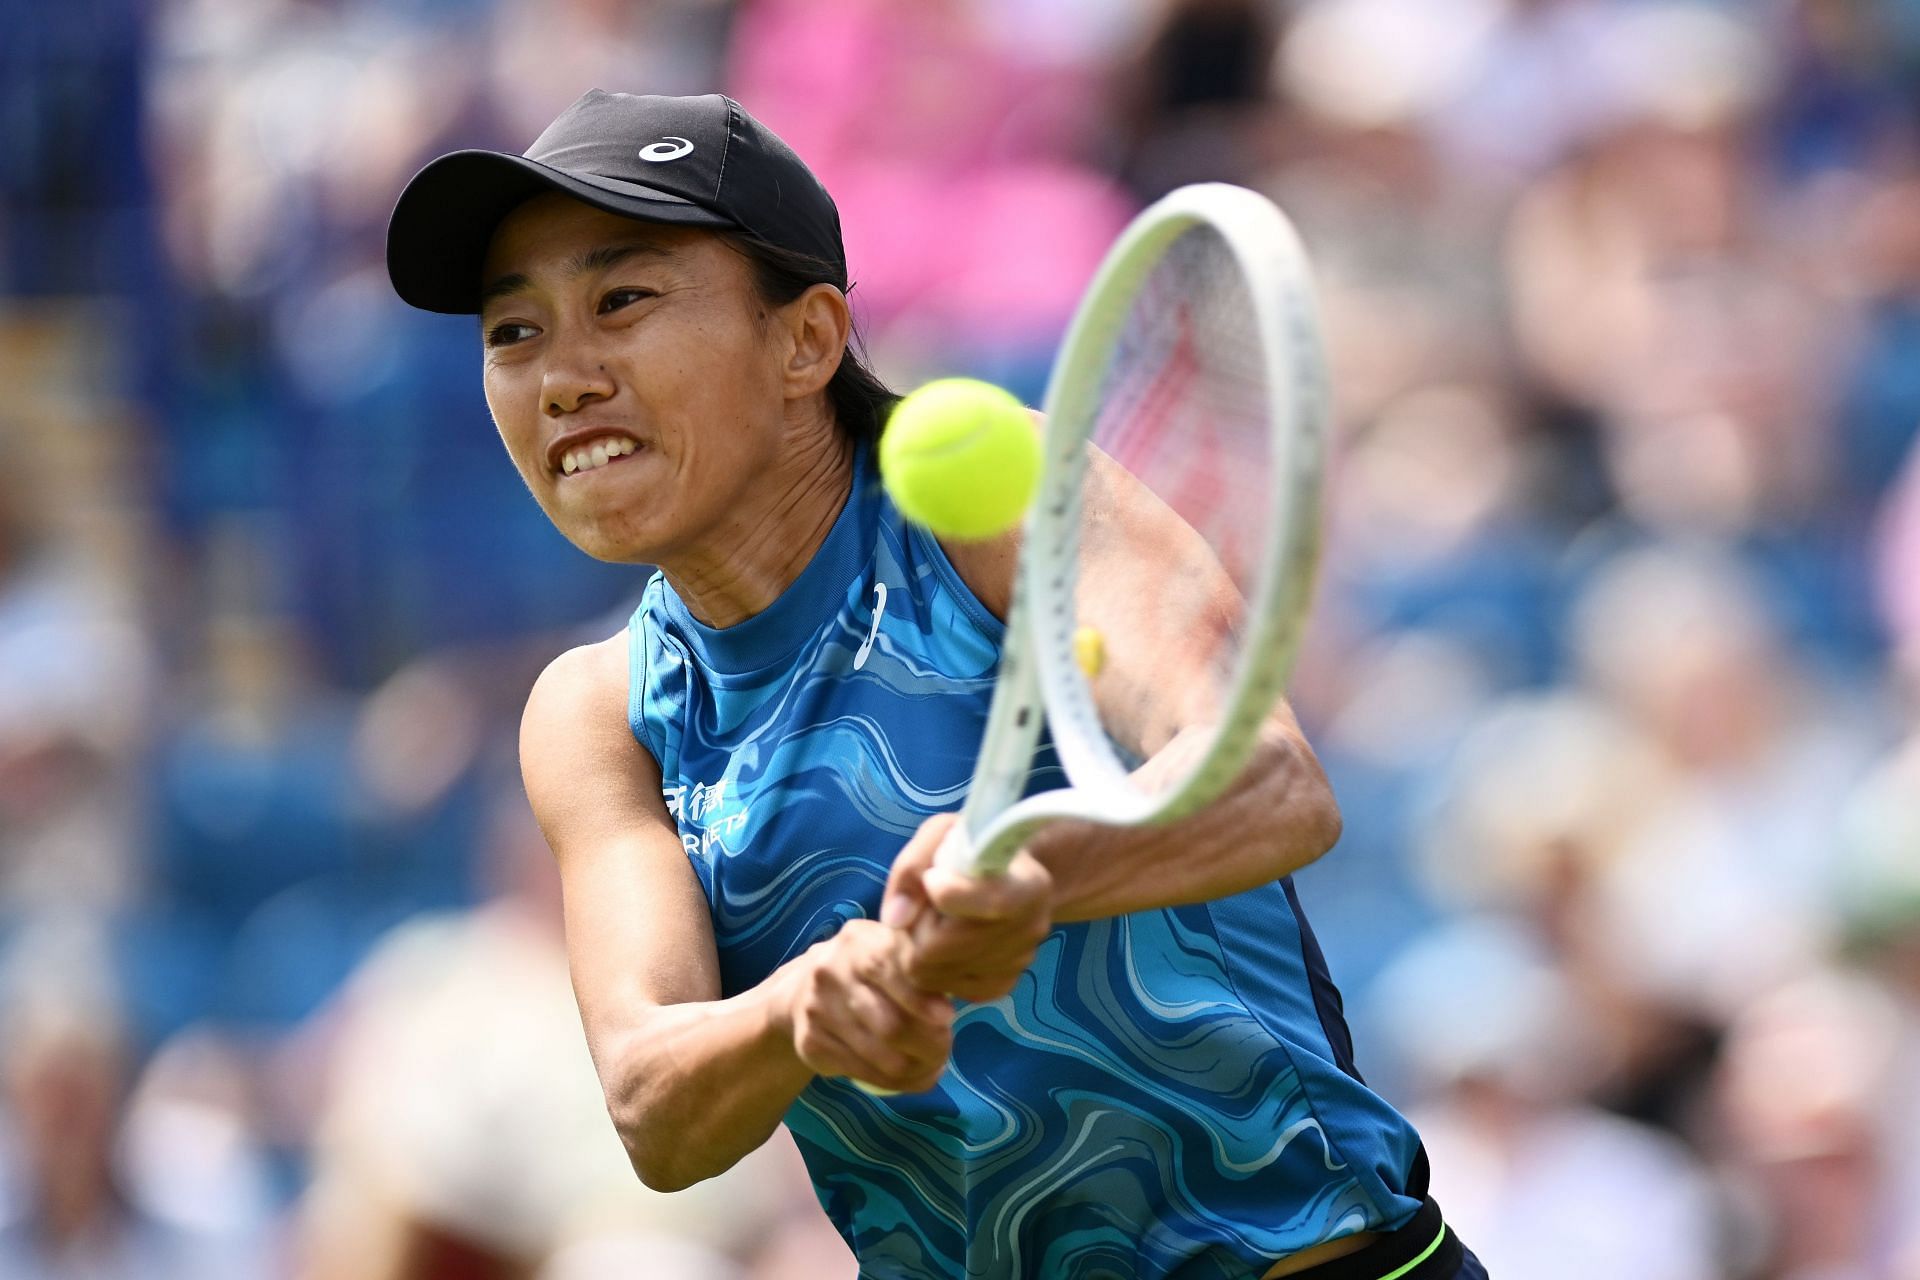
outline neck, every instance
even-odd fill
[[[746,620],[771,605],[799,576],[826,539],[851,490],[853,454],[836,431],[831,431],[791,450],[762,478],[726,522],[718,537],[659,566],[692,615],[705,625],[724,628]]]

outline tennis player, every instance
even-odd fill
[[[486,395],[501,438],[533,495],[566,538],[598,559],[658,565],[625,632],[557,657],[531,691],[520,743],[526,788],[561,867],[573,981],[612,1117],[641,1179],[671,1190],[722,1172],[786,1122],[805,1157],[820,1201],[871,1277],[1313,1277],[1331,1280],[1484,1276],[1426,1193],[1426,1163],[1415,1132],[1355,1071],[1339,1001],[1287,876],[1331,847],[1340,819],[1318,763],[1283,707],[1241,782],[1204,814],[1160,830],[1049,827],[1001,878],[975,880],[930,869],[932,851],[963,798],[984,726],[1011,588],[1014,541],[949,545],[904,522],[875,480],[874,445],[893,397],[851,350],[845,257],[834,202],[793,151],[731,100],[593,93],[571,105],[523,155],[459,151],[428,164],[400,196],[387,243],[393,285],[414,306],[480,316]],[[1133,584],[1142,629],[1155,626],[1154,587],[1187,569],[1124,510],[1089,577]],[[1171,706],[1149,709],[1161,742],[1181,727]],[[1180,672],[1156,671],[1146,684],[1175,688]]]

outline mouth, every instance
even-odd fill
[[[615,464],[643,449],[642,445],[629,437],[610,435],[566,448],[552,461],[553,471],[562,478],[593,472]]]

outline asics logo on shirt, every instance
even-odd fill
[[[857,671],[863,668],[869,656],[878,633],[887,598],[887,585],[883,583],[876,583],[874,588],[875,598],[874,611],[870,631],[854,656],[853,669]]]

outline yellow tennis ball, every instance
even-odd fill
[[[1089,679],[1097,677],[1104,668],[1106,658],[1103,635],[1098,629],[1084,625],[1076,629],[1072,639],[1073,649],[1077,664]]]
[[[901,399],[891,416],[879,444],[881,474],[888,493],[905,516],[939,536],[960,540],[986,540],[1018,525],[1032,499],[1040,471],[1040,445],[1034,421],[1017,398],[1001,388],[974,379],[950,378],[928,383]]]

